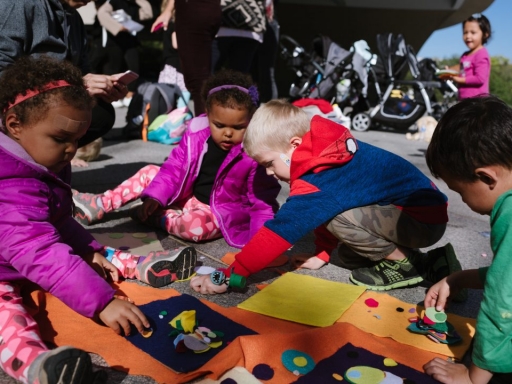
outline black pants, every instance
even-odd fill
[[[277,86],[275,80],[275,67],[279,45],[279,25],[275,19],[271,23],[267,22],[263,43],[259,45],[253,63],[251,71],[253,79],[257,84],[261,102],[265,102],[278,97]]]
[[[180,59],[182,72],[184,76],[185,84],[191,95],[194,102],[194,111],[196,116],[204,112],[204,101],[201,96],[201,92],[204,81],[211,75],[212,53],[212,42],[220,26],[221,20],[221,13],[220,0],[175,0],[176,22],[176,33],[178,45],[178,52]]]
[[[96,99],[97,103],[92,112],[92,119],[91,124],[85,135],[79,140],[78,147],[82,147],[101,137],[111,130],[115,122],[115,111],[111,104],[98,98]]]
[[[251,38],[237,37],[221,37],[215,39],[212,50],[213,70],[217,71],[224,67],[233,70],[248,74],[249,74],[257,51],[261,43]]]

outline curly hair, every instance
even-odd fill
[[[250,76],[242,73],[230,70],[221,70],[209,78],[204,84],[201,95],[205,103],[206,111],[209,112],[214,104],[227,108],[236,109],[246,109],[250,112],[251,116],[257,108],[250,94],[244,92],[236,88],[222,89],[210,95],[207,94],[214,88],[227,85],[236,85],[248,89],[255,84]]]
[[[94,99],[86,90],[82,76],[81,71],[70,63],[65,61],[61,61],[45,56],[34,58],[25,56],[18,59],[11,65],[3,71],[0,77],[0,113],[4,122],[8,106],[14,102],[17,96],[24,95],[30,90],[40,90],[50,83],[62,80],[68,82],[71,86],[48,90],[28,99],[9,109],[16,114],[21,124],[30,124],[44,119],[49,109],[56,103],[64,103],[78,109],[91,109],[94,104]]]

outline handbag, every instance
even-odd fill
[[[226,27],[251,31],[259,33],[263,33],[266,27],[265,8],[263,1],[259,0],[221,0],[222,18],[222,25]]]

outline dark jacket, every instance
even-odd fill
[[[68,60],[81,69],[84,75],[90,72],[86,46],[86,34],[83,22],[80,15],[76,10],[64,5],[58,0],[0,0],[0,13],[2,20],[0,24],[0,72],[15,61],[19,57],[27,55],[32,56],[47,55],[60,60]]]

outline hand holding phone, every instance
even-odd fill
[[[124,84],[122,85],[127,85],[136,80],[139,76],[138,74],[132,71],[129,70],[119,76],[120,77],[115,77],[119,75],[115,75],[114,79],[118,82]]]
[[[164,25],[163,22],[158,23],[155,27],[154,25],[154,27],[151,31],[151,32],[155,32],[162,28],[163,28]]]

